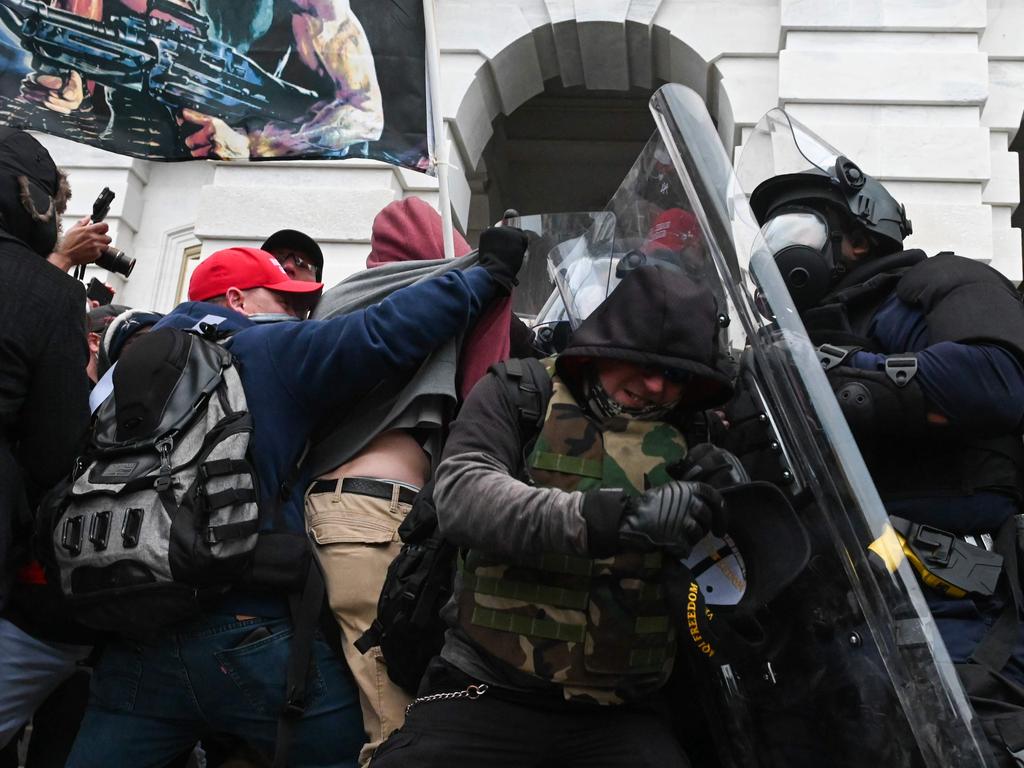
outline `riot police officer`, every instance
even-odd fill
[[[900,544],[920,576],[937,625],[1000,765],[1024,765],[1024,638],[1020,624],[1021,594],[1018,566],[1018,523],[1024,486],[1024,307],[1009,280],[983,263],[948,252],[928,258],[923,251],[902,249],[912,229],[903,206],[876,180],[780,110],[773,110],[755,130],[737,170],[757,220],[874,480]],[[754,474],[774,474],[742,404],[732,413],[733,433]]]

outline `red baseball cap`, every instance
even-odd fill
[[[658,249],[664,248],[677,253],[690,246],[701,245],[703,241],[697,219],[691,212],[678,208],[670,208],[659,215],[649,230],[642,248],[643,252],[649,255]]]
[[[193,272],[190,280],[188,295],[190,301],[200,301],[224,295],[230,287],[234,287],[242,290],[259,287],[279,292],[293,294],[308,294],[319,293],[323,287],[323,283],[290,279],[284,269],[273,255],[263,250],[247,247],[233,247],[216,252],[200,263]]]

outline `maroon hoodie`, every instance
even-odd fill
[[[444,258],[441,216],[434,208],[419,198],[412,197],[390,203],[378,213],[373,222],[371,240],[371,250],[366,262],[367,269],[388,263],[417,260],[439,260]],[[464,398],[491,365],[509,357],[511,309],[511,298],[505,298],[492,302],[475,324],[464,340],[460,354],[457,385],[460,399]],[[459,232],[454,231],[454,255],[460,258],[473,250]]]

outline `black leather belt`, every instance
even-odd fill
[[[390,482],[366,478],[344,478],[339,486],[338,480],[317,480],[310,485],[309,493],[350,493],[391,501],[395,484]],[[417,492],[409,487],[399,486],[398,501],[402,503],[412,504]]]

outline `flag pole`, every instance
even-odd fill
[[[449,162],[448,143],[445,137],[441,103],[440,70],[440,52],[437,35],[434,0],[423,0],[426,41],[426,59],[430,100],[430,112],[435,154],[434,161],[438,181],[439,205],[442,221],[442,229],[444,253],[446,258],[454,258],[453,223],[451,209],[449,183]]]

